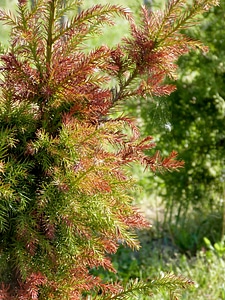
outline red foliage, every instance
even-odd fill
[[[0,285],[0,300],[12,300],[12,299],[9,294],[10,285],[9,284],[7,285],[3,283]]]
[[[2,98],[1,117],[2,133],[11,134],[14,144],[6,147],[3,152],[3,163],[9,166],[1,177],[2,186],[9,189],[10,197],[3,202],[9,226],[2,230],[1,250],[7,258],[8,265],[0,273],[0,277],[9,281],[0,285],[0,300],[38,300],[42,292],[47,299],[60,299],[61,295],[66,299],[80,299],[83,292],[100,291],[104,294],[118,294],[122,289],[119,284],[104,284],[101,279],[90,274],[89,269],[102,267],[107,270],[115,272],[108,255],[115,253],[121,242],[137,249],[139,245],[133,236],[132,230],[149,226],[137,209],[132,207],[127,190],[132,188],[132,182],[124,167],[134,162],[140,162],[145,168],[153,171],[176,170],[183,166],[183,162],[176,159],[177,153],[173,152],[166,158],[162,158],[158,150],[151,157],[145,153],[154,148],[155,144],[151,136],[142,138],[134,120],[125,116],[116,117],[113,113],[116,106],[131,97],[154,96],[168,95],[174,90],[174,86],[165,84],[165,77],[175,77],[177,58],[195,46],[194,42],[183,36],[177,29],[184,27],[186,21],[194,15],[194,10],[189,14],[182,14],[183,5],[181,1],[173,0],[169,3],[165,13],[153,13],[142,7],[141,25],[136,25],[129,10],[117,5],[97,5],[76,15],[63,25],[60,21],[65,12],[56,0],[37,1],[31,11],[26,0],[19,0],[17,18],[0,11],[0,19],[13,27],[10,51],[1,56],[2,79],[0,85]],[[127,19],[130,25],[130,36],[123,39],[121,44],[111,49],[105,45],[91,51],[84,51],[82,43],[93,33],[99,33],[99,28],[104,24],[113,24],[115,14],[121,15]],[[201,1],[195,1],[195,5],[204,6]],[[3,276],[4,271],[9,273]],[[115,86],[111,88],[112,81]]]
[[[47,282],[46,277],[44,276],[40,273],[33,273],[26,279],[25,283],[20,283],[20,287],[18,290],[17,295],[17,299],[20,300],[38,300],[38,295],[39,287]]]

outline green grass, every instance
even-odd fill
[[[176,246],[167,238],[154,238],[151,232],[147,231],[143,231],[139,233],[140,240],[142,241],[142,249],[138,252],[134,252],[127,248],[121,247],[118,252],[113,258],[114,265],[119,272],[116,274],[109,274],[102,271],[100,273],[103,278],[110,279],[123,282],[125,286],[131,278],[132,279],[150,280],[164,273],[173,273],[177,275],[181,275],[194,281],[194,285],[189,289],[184,291],[181,295],[180,300],[208,300],[225,300],[225,244],[223,240],[217,247],[210,244],[205,244],[205,246],[193,256],[189,258],[184,254],[181,254]],[[156,300],[169,300],[168,290],[167,291],[154,295],[151,299]],[[140,296],[138,300],[146,300],[145,297]]]

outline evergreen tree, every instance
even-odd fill
[[[158,152],[149,157],[144,151],[155,147],[151,137],[141,138],[134,120],[122,115],[115,117],[115,110],[119,111],[119,104],[132,97],[141,97],[150,93],[154,95],[169,95],[175,87],[163,83],[165,76],[173,76],[176,69],[175,60],[190,49],[201,45],[177,31],[193,24],[193,17],[207,9],[217,1],[194,1],[192,6],[176,0],[170,2],[164,12],[152,13],[143,7],[141,23],[136,25],[129,10],[117,5],[97,5],[78,14],[76,9],[81,3],[77,0],[68,0],[64,6],[60,0],[36,0],[31,7],[26,0],[19,0],[17,16],[1,11],[0,19],[12,27],[10,45],[9,49],[1,54],[0,117],[1,130],[0,165],[1,184],[0,189],[0,283],[0,299],[40,299],[80,299],[84,292],[101,291],[103,298],[124,298],[131,293],[142,291],[149,294],[153,288],[166,286],[170,289],[189,285],[190,281],[177,277],[170,276],[146,283],[133,283],[132,287],[124,292],[120,285],[105,283],[90,273],[90,269],[102,267],[110,271],[115,271],[107,254],[115,253],[120,243],[139,249],[139,245],[134,233],[134,229],[149,226],[138,211],[133,205],[128,192],[134,184],[126,167],[133,162],[138,161],[151,171],[162,170],[176,170],[182,166],[184,162],[176,161],[176,151],[163,159]],[[85,48],[85,41],[94,34],[99,34],[104,24],[113,24],[114,15],[122,16],[129,20],[131,35],[113,49],[103,46],[88,52]],[[72,17],[62,24],[61,19],[69,12],[73,12]],[[109,87],[112,80],[116,83],[114,88]]]

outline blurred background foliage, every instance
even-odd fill
[[[145,173],[140,168],[135,167],[134,172],[143,192],[141,198],[136,195],[142,208],[147,214],[154,224],[150,237],[143,239],[143,264],[139,265],[140,274],[153,274],[156,270],[163,271],[170,270],[190,276],[196,283],[196,288],[191,292],[187,292],[182,299],[225,299],[224,269],[225,263],[225,250],[224,246],[225,226],[225,128],[224,124],[225,114],[225,1],[222,0],[220,6],[212,9],[203,16],[199,25],[189,29],[187,33],[191,38],[200,39],[208,48],[208,52],[195,51],[180,58],[178,62],[178,80],[174,83],[178,89],[168,97],[162,98],[135,99],[129,106],[128,112],[138,118],[143,135],[150,134],[154,137],[158,148],[164,155],[173,150],[178,151],[180,159],[185,160],[185,167],[179,172],[156,174]],[[131,263],[128,268],[134,270],[135,259],[131,257]],[[124,259],[121,255],[119,259]]]
[[[220,7],[215,7],[206,14],[199,25],[188,30],[187,34],[194,39],[199,39],[208,47],[209,51],[205,53],[198,51],[193,52],[179,59],[178,81],[174,82],[178,89],[168,97],[156,99],[140,99],[136,110],[137,102],[130,103],[129,112],[138,117],[144,134],[150,134],[156,138],[157,146],[162,153],[166,154],[172,150],[179,152],[179,157],[185,161],[185,167],[180,172],[166,173],[153,175],[149,174],[144,174],[139,182],[143,187],[147,199],[154,196],[161,199],[163,206],[163,229],[170,234],[172,240],[178,244],[181,251],[193,254],[203,246],[203,237],[207,236],[213,243],[221,239],[225,233],[225,169],[224,165],[225,145],[225,129],[224,125],[225,109],[225,1],[222,0]]]
[[[203,16],[199,25],[189,29],[187,33],[191,38],[198,39],[208,46],[209,51],[204,53],[199,50],[182,57],[178,60],[178,80],[174,83],[177,87],[176,91],[168,97],[160,98],[134,99],[122,109],[127,113],[136,117],[141,128],[143,136],[152,135],[157,143],[157,147],[164,156],[175,149],[179,154],[179,158],[185,161],[185,167],[179,172],[150,174],[138,166],[133,166],[133,173],[141,188],[133,195],[136,202],[153,224],[152,230],[139,232],[142,248],[138,253],[122,247],[112,259],[118,271],[117,275],[107,274],[102,270],[95,271],[101,273],[103,277],[109,277],[113,280],[121,280],[126,284],[130,278],[140,278],[146,280],[162,272],[172,271],[191,278],[197,283],[193,290],[185,292],[181,299],[208,299],[212,300],[225,299],[225,175],[225,127],[224,123],[225,117],[225,0],[221,0],[220,6],[212,9]],[[115,27],[105,28],[101,39],[93,37],[86,47],[92,47],[103,43],[113,45],[119,42],[123,36],[129,34],[125,20],[117,19]],[[143,0],[128,0],[123,2],[123,6],[129,6],[137,17]],[[0,0],[0,7],[15,10],[16,0]],[[84,7],[99,3],[118,3],[118,0],[84,0]],[[7,27],[2,27],[0,34],[0,42],[7,47],[8,35]],[[161,8],[164,0],[147,1],[152,4],[152,9]],[[151,299],[168,299],[165,294]]]

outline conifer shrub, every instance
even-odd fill
[[[134,185],[127,167],[133,162],[139,162],[151,171],[178,170],[184,163],[176,159],[177,153],[173,152],[165,159],[157,152],[147,156],[146,151],[155,147],[152,137],[141,138],[134,120],[122,114],[119,104],[132,97],[143,97],[148,94],[155,95],[169,95],[175,86],[164,84],[164,77],[175,77],[176,66],[175,62],[178,57],[201,44],[182,35],[179,30],[193,25],[193,18],[218,2],[195,0],[192,5],[179,0],[170,0],[164,12],[151,13],[143,6],[140,24],[136,24],[129,10],[118,5],[98,5],[77,14],[77,8],[81,3],[77,0],[38,0],[31,5],[25,0],[18,0],[17,15],[0,11],[0,20],[12,27],[9,49],[2,51],[0,59],[1,80],[0,87],[0,174],[1,178],[0,193],[0,300],[82,299],[89,292],[96,292],[96,298],[113,299],[123,299],[140,292],[150,295],[153,290],[166,287],[170,290],[190,285],[192,281],[170,274],[146,283],[134,281],[125,289],[118,283],[107,283],[92,275],[90,270],[102,267],[107,270],[115,272],[108,255],[115,253],[121,243],[138,250],[139,246],[134,229],[150,226],[134,206],[128,192]],[[125,17],[130,25],[130,36],[113,48],[103,45],[87,52],[84,42],[94,34],[100,34],[104,24],[113,25],[114,15]],[[171,298],[176,299],[176,292],[171,292]],[[64,18],[68,14],[73,17]]]

